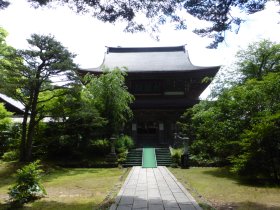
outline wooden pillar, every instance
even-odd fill
[[[137,143],[137,123],[135,122],[133,123],[132,124],[132,130],[131,135],[132,133],[132,138],[134,141],[135,146]]]
[[[159,142],[160,144],[164,144],[164,123],[163,122],[159,122]]]

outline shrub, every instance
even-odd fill
[[[122,136],[117,139],[116,139],[115,143],[115,147],[117,152],[120,153],[124,152],[124,150],[127,150],[133,148],[134,144],[134,143],[133,139],[130,136],[124,135]]]
[[[91,150],[96,154],[101,155],[105,155],[109,153],[110,151],[110,142],[106,139],[98,139],[96,140],[92,140],[91,143]]]
[[[7,111],[6,108],[5,108],[3,103],[0,103],[0,131],[4,131],[8,129],[11,123],[11,118],[10,118],[12,115],[12,113]]]
[[[279,140],[280,132],[280,112],[275,114],[264,115],[254,119],[255,123],[250,130],[246,130],[241,136],[241,141],[240,139],[239,144],[243,150],[240,150],[238,155],[232,156],[230,160],[232,164],[231,171],[247,177],[260,178],[266,178],[273,179],[278,182],[280,181],[280,138]]]
[[[120,164],[124,163],[126,160],[128,152],[126,151],[119,153],[118,156],[117,162]]]
[[[13,161],[18,159],[19,157],[19,152],[16,150],[10,150],[12,151],[5,152],[2,157],[3,160],[6,161]]]
[[[181,163],[181,157],[183,153],[183,149],[181,148],[176,149],[172,148],[171,151],[171,156],[173,164],[175,164],[180,165]]]
[[[191,166],[208,167],[222,167],[228,165],[226,164],[225,164],[224,160],[220,158],[216,157],[210,157],[205,154],[201,154],[201,153],[197,155],[190,154],[189,161]]]
[[[8,190],[10,190],[8,194],[9,194],[11,204],[11,208],[24,206],[23,205],[26,203],[32,202],[46,195],[46,192],[43,186],[41,185],[40,180],[40,176],[43,171],[40,168],[40,161],[36,160],[38,161],[36,161],[25,166],[17,171],[17,178],[16,183],[13,187]]]

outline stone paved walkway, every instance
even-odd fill
[[[111,206],[110,210],[151,210],[202,210],[194,199],[190,194],[177,180],[173,175],[166,167],[162,166],[155,168],[143,168],[139,166],[134,166],[130,172],[126,180],[117,196],[115,203]]]

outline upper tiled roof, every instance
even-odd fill
[[[23,114],[24,112],[24,107],[20,102],[13,99],[5,95],[0,93],[0,103],[4,103],[4,105],[7,110],[11,112],[14,112],[16,114]]]
[[[203,69],[207,69],[210,67],[206,67],[194,66],[190,61],[188,52],[185,50],[185,46],[177,46],[173,47],[153,47],[137,48],[115,47],[108,47],[104,59],[103,63],[100,67],[92,69],[83,69],[86,71],[100,71],[103,65],[110,68],[121,67],[127,67],[128,72],[143,72],[166,71],[189,71]]]

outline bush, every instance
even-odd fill
[[[124,135],[122,136],[117,139],[116,139],[115,143],[115,147],[117,152],[120,153],[124,152],[125,150],[129,150],[129,149],[133,148],[134,144],[134,143],[133,139],[130,136]]]
[[[5,161],[13,161],[18,160],[19,156],[19,152],[16,150],[11,150],[13,151],[9,151],[3,154],[2,159]]]
[[[118,154],[118,163],[122,163],[125,162],[128,152],[129,149],[133,148],[134,144],[134,143],[133,139],[130,136],[124,135],[115,140],[115,147],[116,151]]]
[[[200,153],[201,154],[195,155],[191,154],[189,158],[189,161],[191,166],[208,167],[223,167],[228,165],[226,164],[225,164],[224,160],[220,158],[216,157],[209,157],[208,155]]]
[[[11,124],[11,118],[10,118],[12,115],[12,113],[7,111],[6,108],[5,108],[3,103],[0,103],[0,132],[3,131],[7,130]]]
[[[96,154],[101,155],[105,155],[109,153],[110,151],[110,142],[106,139],[98,139],[96,140],[92,140],[91,143],[91,150]]]
[[[126,160],[128,152],[126,151],[119,153],[118,156],[117,162],[120,164],[124,163]]]
[[[266,115],[259,117],[255,119],[255,123],[250,130],[246,130],[241,136],[241,141],[240,139],[239,144],[242,148],[237,156],[231,156],[231,162],[232,164],[231,171],[240,174],[238,175],[249,176],[255,178],[266,178],[273,179],[278,182],[280,181],[280,119],[280,111],[279,113]]]
[[[181,163],[181,157],[183,153],[183,148],[173,149],[172,147],[171,152],[171,156],[173,164],[180,165]]]
[[[32,202],[46,195],[46,192],[44,188],[40,183],[40,176],[43,171],[40,168],[40,161],[36,161],[34,162],[29,164],[25,166],[17,171],[17,179],[16,183],[13,187],[8,190],[10,190],[8,194],[9,194],[11,204],[11,208],[20,207],[24,205],[26,203]]]

